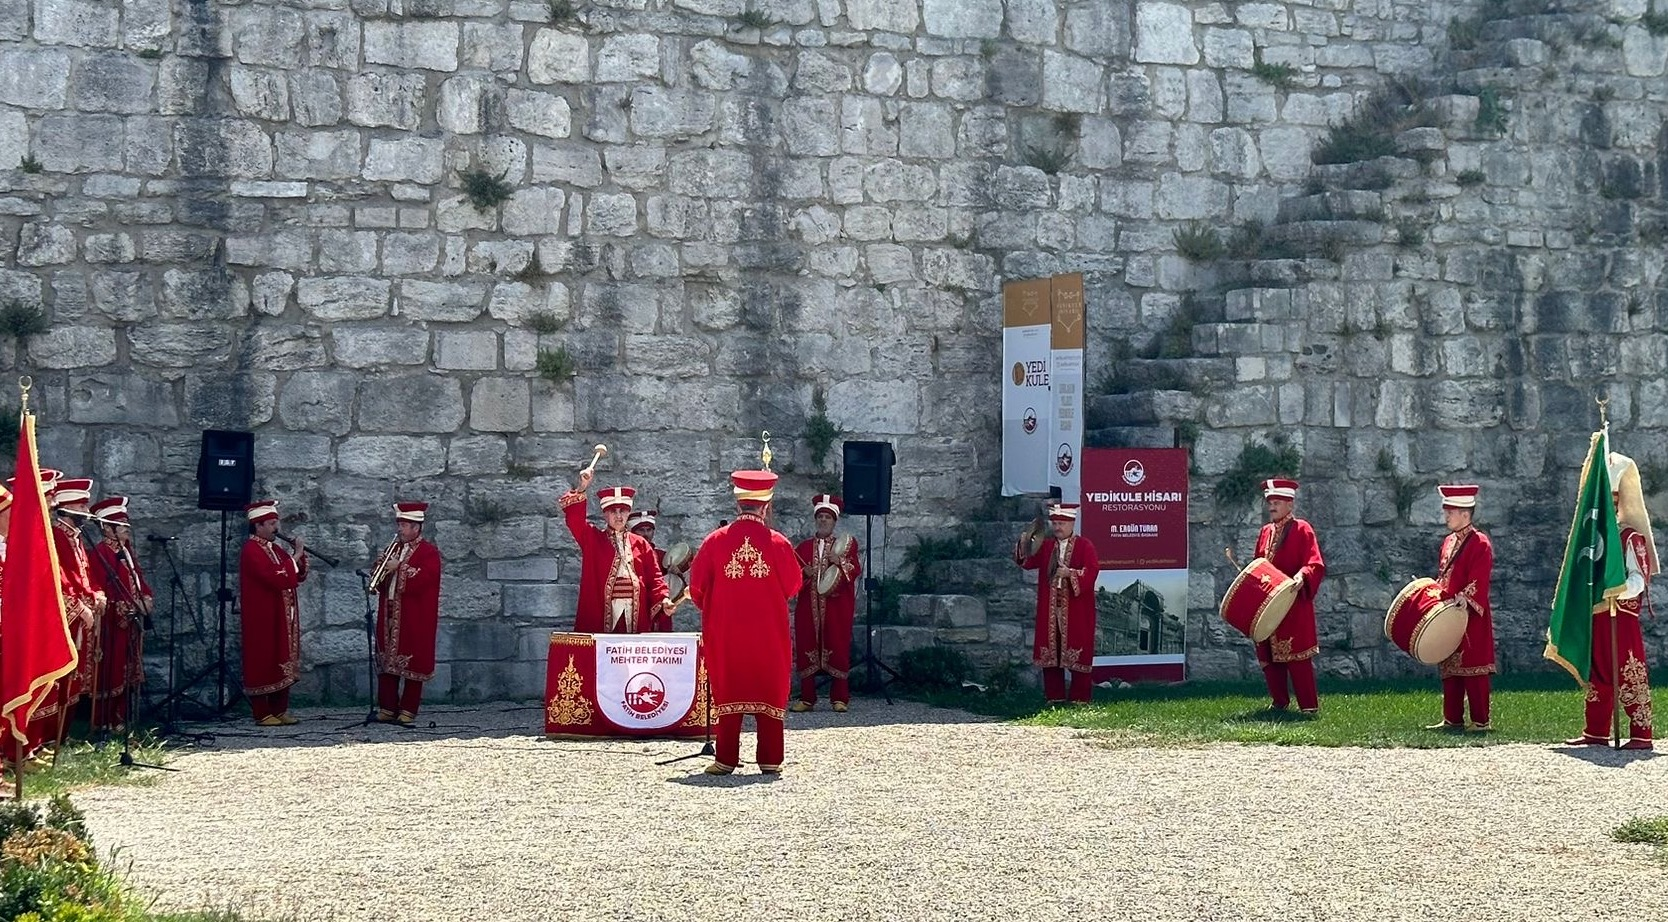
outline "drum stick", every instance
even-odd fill
[[[1234,555],[1231,547],[1225,547],[1225,555],[1232,566],[1237,570],[1241,568]]]

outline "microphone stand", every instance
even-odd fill
[[[377,712],[376,686],[377,682],[376,661],[375,618],[376,613],[375,594],[370,583],[370,573],[363,569],[359,569],[354,572],[360,577],[365,600],[364,627],[366,637],[368,706],[367,714],[361,721],[345,725],[339,729],[368,726],[379,722],[376,718]]]
[[[169,641],[168,692],[157,707],[166,709],[163,727],[164,735],[173,735],[177,724],[177,704],[189,684],[182,688],[177,685],[177,603],[183,594],[188,612],[196,623],[201,623],[201,616],[191,595],[184,585],[177,562],[170,548],[170,543],[177,537],[150,535],[145,540],[159,545],[169,570],[170,602],[168,624]]]
[[[119,588],[132,611],[127,640],[127,667],[140,662],[145,615],[131,585],[124,578],[118,566],[114,566],[97,550],[102,541],[94,544],[91,554],[99,560],[108,584]],[[123,694],[131,710],[124,723],[123,749],[119,756],[119,764],[124,766],[169,771],[180,770],[134,760],[132,755],[133,727],[141,720],[142,700],[135,683],[128,683],[123,674]],[[95,670],[104,670],[103,651],[108,634],[108,609],[100,619]],[[91,716],[101,743],[109,727],[99,722],[100,703],[95,693],[91,706]],[[116,552],[118,564],[125,558],[129,568],[134,571],[137,583],[137,571],[129,548],[119,544]],[[107,591],[107,605],[116,604]],[[95,676],[95,690],[100,684]]]

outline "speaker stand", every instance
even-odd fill
[[[878,690],[890,705],[894,703],[888,689],[891,683],[901,678],[899,673],[881,661],[874,651],[874,627],[872,618],[875,607],[875,600],[880,582],[873,574],[873,539],[872,516],[865,513],[865,632],[865,651],[862,665],[864,672],[864,691],[872,695]],[[883,670],[889,677],[882,681],[878,674]]]

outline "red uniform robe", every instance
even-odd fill
[[[1462,533],[1452,533],[1445,537],[1440,548],[1438,584],[1444,597],[1458,602],[1467,612],[1466,629],[1460,647],[1439,665],[1439,675],[1443,678],[1483,675],[1496,672],[1495,637],[1489,593],[1493,562],[1492,544],[1485,534],[1469,527]]]
[[[801,542],[795,550],[799,560],[810,564],[810,572],[805,577],[795,605],[794,628],[797,673],[802,679],[822,672],[840,680],[849,677],[851,646],[856,596],[855,587],[862,570],[859,560],[857,542],[852,540],[846,554],[838,561],[831,559],[835,536],[826,539],[812,538]],[[816,588],[825,570],[836,567],[841,573],[834,588],[825,596],[818,593]]]
[[[94,671],[98,658],[98,624],[102,614],[102,582],[94,572],[79,528],[60,519],[54,525],[52,532],[60,569],[60,588],[70,625],[71,635],[78,651],[79,661],[75,672],[68,678],[68,699],[73,703],[88,693],[94,679]]]
[[[1325,566],[1313,529],[1306,520],[1291,516],[1282,522],[1265,524],[1260,531],[1256,546],[1256,555],[1268,559],[1279,570],[1289,576],[1302,576],[1302,583],[1295,599],[1285,618],[1267,641],[1255,645],[1260,664],[1285,663],[1311,659],[1319,653],[1314,599],[1325,574]]]
[[[1653,739],[1653,706],[1640,615],[1648,595],[1649,581],[1653,575],[1646,540],[1642,534],[1629,527],[1622,527],[1621,535],[1630,578],[1637,573],[1646,588],[1636,596],[1616,601],[1617,615],[1613,617],[1606,610],[1592,615],[1592,650],[1586,706],[1586,736],[1604,739],[1610,735],[1615,696],[1619,693],[1628,724],[1628,736],[1639,741]],[[1619,681],[1615,673],[1619,661]],[[1613,653],[1612,628],[1615,634]]]
[[[580,589],[574,629],[575,633],[597,633],[612,632],[613,615],[609,605],[609,583],[619,553],[628,553],[631,558],[631,606],[623,633],[649,632],[656,628],[654,618],[668,591],[652,545],[639,535],[626,531],[615,533],[589,524],[586,519],[587,493],[569,490],[560,500],[566,522],[582,553]]]
[[[703,641],[715,715],[761,714],[780,719],[786,715],[792,663],[787,602],[800,590],[802,575],[798,558],[789,539],[769,528],[757,515],[742,514],[733,522],[710,533],[694,556],[690,574],[691,598],[703,614]]]
[[[1086,538],[1074,535],[1065,539],[1065,565],[1060,565],[1060,541],[1052,537],[1045,540],[1037,552],[1019,562],[1024,569],[1040,571],[1037,586],[1033,663],[1042,669],[1060,668],[1079,673],[1092,673],[1096,632],[1095,582],[1098,575],[1098,556],[1093,544]]]
[[[436,546],[424,539],[401,546],[398,562],[390,564],[391,573],[379,588],[377,631],[377,672],[420,682],[430,681],[435,671],[436,641],[438,625],[441,557]]]
[[[142,647],[144,611],[139,603],[152,599],[153,594],[132,554],[132,549],[106,537],[94,548],[99,562],[92,563],[93,571],[100,575],[107,602],[102,620],[100,675],[97,695],[100,700],[115,700],[126,694],[128,689],[143,683]]]
[[[308,570],[305,554],[298,565],[286,550],[274,543],[252,535],[245,543],[240,554],[239,581],[242,617],[242,655],[244,692],[251,696],[275,693],[295,684],[300,672],[300,634],[297,586],[305,580]]]

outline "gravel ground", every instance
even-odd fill
[[[791,716],[786,774],[769,780],[750,765],[727,779],[700,775],[705,758],[660,767],[655,761],[698,751],[699,742],[547,741],[531,730],[539,709],[508,705],[424,710],[432,729],[336,728],[353,717],[320,710],[296,728],[237,735],[227,726],[213,748],[183,753],[156,786],[102,788],[78,795],[100,849],[119,846],[137,881],[173,906],[232,905],[247,913],[345,920],[763,919],[1500,920],[1668,918],[1668,867],[1648,847],[1615,845],[1607,832],[1633,815],[1668,812],[1668,759],[1510,744],[1481,750],[1366,750],[1222,745],[1199,749],[1105,749],[1067,730],[1010,726],[924,705],[859,701],[852,713]]]

